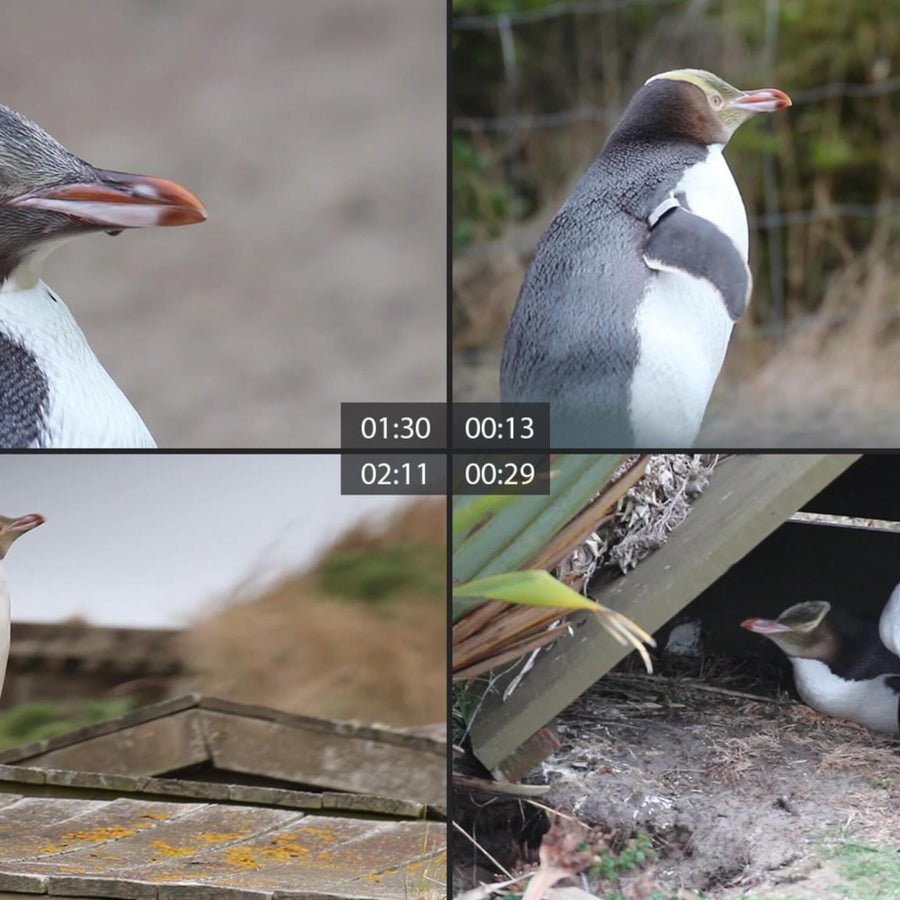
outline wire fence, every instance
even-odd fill
[[[528,113],[491,117],[476,117],[460,116],[453,119],[453,131],[459,133],[510,133],[523,130],[539,130],[565,127],[586,122],[614,124],[621,114],[622,109],[586,105],[549,113]],[[804,90],[791,92],[792,106],[797,106],[837,97],[868,97],[881,96],[900,91],[900,76],[873,83],[857,83],[833,82]]]
[[[774,159],[768,153],[764,159],[762,194],[764,212],[749,217],[750,227],[762,233],[767,246],[769,294],[772,318],[766,327],[767,332],[780,333],[790,330],[785,321],[784,271],[783,250],[777,232],[787,227],[848,218],[876,219],[900,214],[900,197],[887,199],[877,203],[838,203],[807,209],[781,209],[779,203],[779,192]],[[506,84],[506,97],[515,98],[520,76],[516,45],[516,29],[566,16],[601,16],[630,7],[657,7],[674,5],[681,0],[577,0],[557,3],[540,9],[484,15],[455,17],[452,21],[453,31],[496,31]],[[592,105],[580,106],[546,112],[522,112],[514,108],[512,112],[491,117],[453,116],[451,129],[456,134],[519,135],[531,131],[566,128],[585,123],[600,124],[611,128],[621,115],[622,109]],[[792,105],[799,106],[836,98],[872,98],[900,92],[900,76],[890,78],[886,70],[882,78],[866,83],[830,82],[791,92]],[[762,55],[767,71],[774,67],[778,38],[779,0],[760,0],[766,5]]]

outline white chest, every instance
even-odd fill
[[[637,445],[644,447],[690,447],[695,441],[713,388],[723,362],[733,325],[720,294],[709,282],[680,271],[653,271],[648,279],[646,291],[639,304],[635,324],[639,345],[639,354],[632,381],[630,403],[632,427]],[[693,213],[711,221],[734,242],[746,262],[748,249],[748,233],[746,215],[737,187],[719,148],[712,147],[706,159],[688,169],[675,189],[676,198],[684,194],[684,202]]]
[[[0,560],[0,695],[4,684],[10,646],[10,597],[5,572],[4,563]]]
[[[887,676],[881,676],[875,680],[859,681],[844,680],[836,675],[822,661],[810,659],[792,659],[795,684],[801,697],[809,706],[831,715],[855,721],[875,731],[897,734],[900,730],[898,723],[898,704],[900,700],[896,692],[887,686],[884,681]]]
[[[49,397],[44,416],[45,434],[40,446],[77,448],[132,447],[155,448],[154,441],[136,411],[100,363],[89,346],[82,331],[63,302],[52,295],[42,281],[29,290],[0,290],[0,331],[28,350],[46,377]]]
[[[638,307],[636,325],[639,342],[639,355],[631,386],[631,420],[637,446],[649,448],[660,447],[690,447],[696,438],[716,379],[720,371],[732,328],[732,323],[719,294],[708,282],[677,272],[659,272],[652,275],[647,292]]]
[[[721,145],[711,145],[707,158],[687,169],[675,189],[676,197],[683,194],[687,205],[692,212],[712,222],[735,243],[744,261],[748,258],[749,239],[746,212],[736,183],[722,153]]]

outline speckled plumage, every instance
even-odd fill
[[[83,448],[143,448],[156,446],[144,423],[99,362],[65,304],[39,279],[45,258],[57,244],[75,235],[103,231],[117,235],[123,228],[186,224],[202,221],[207,216],[200,202],[184,188],[162,179],[96,168],[73,154],[34,123],[13,110],[0,106],[0,448],[78,447]]]
[[[739,195],[719,151],[746,116],[749,103],[771,93],[783,106],[790,101],[778,91],[743,94],[708,73],[680,70],[650,79],[635,95],[597,159],[583,175],[541,239],[522,286],[507,331],[500,372],[501,398],[506,401],[548,401],[551,409],[551,440],[553,447],[689,446],[695,437],[735,319],[743,312],[749,292],[746,216]],[[717,114],[699,84],[729,92],[727,105]],[[675,199],[682,209],[650,219],[661,203]]]

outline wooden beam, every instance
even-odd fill
[[[638,565],[635,570],[611,583],[595,596],[598,601],[625,614],[650,633],[655,632],[789,517],[860,457],[856,455],[822,454],[783,455],[777,454],[757,455],[741,454],[722,461],[687,519],[671,533],[668,542]],[[501,780],[520,775],[513,756],[519,747],[624,657],[630,651],[616,643],[589,612],[572,619],[573,631],[539,656],[533,668],[504,703],[501,696],[513,673],[498,677],[471,728],[472,747],[479,760]]]

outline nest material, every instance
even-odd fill
[[[669,533],[687,517],[697,496],[706,488],[710,477],[721,457],[715,454],[662,454],[650,456],[644,477],[619,500],[614,513],[606,517],[579,547],[558,568],[556,577],[567,583],[584,587],[598,575],[610,580],[628,572],[653,551],[666,542]]]

